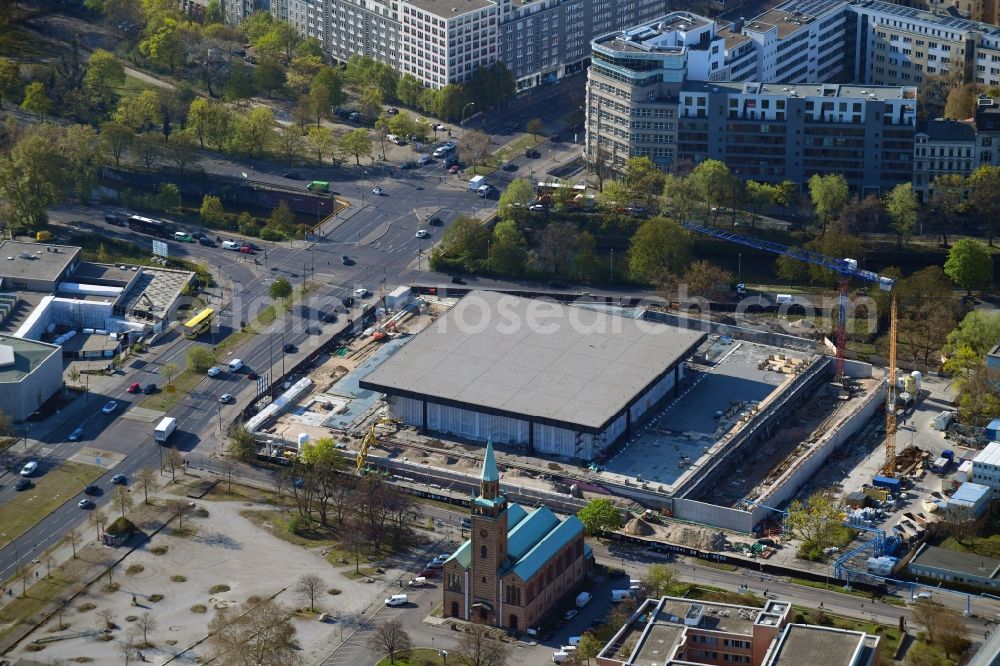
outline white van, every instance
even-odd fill
[[[233,250],[240,250],[241,246],[239,243],[229,240],[224,240],[221,244],[224,249]]]
[[[243,364],[242,360],[237,358],[232,360],[228,363],[228,368],[230,372],[237,372],[243,368]]]
[[[795,299],[792,295],[788,294],[776,294],[776,304],[795,304]]]
[[[552,662],[556,664],[563,664],[569,662],[571,656],[567,652],[560,650],[553,653],[552,658]]]
[[[385,599],[385,605],[391,607],[395,607],[402,606],[408,603],[408,598],[406,594],[396,594],[398,595],[393,595]]]

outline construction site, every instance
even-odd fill
[[[613,494],[667,515],[740,532],[750,532],[778,506],[796,495],[839,445],[865,425],[884,403],[885,385],[868,364],[848,363],[849,381],[834,383],[834,359],[824,354],[769,345],[737,332],[733,335],[708,334],[676,372],[681,379],[618,440],[590,460],[547,454],[494,440],[508,483],[563,495]],[[391,417],[383,394],[361,387],[365,378],[409,344],[414,337],[454,308],[459,299],[415,294],[392,302],[375,325],[315,361],[309,375],[288,383],[286,391],[246,424],[266,444],[266,455],[290,456],[304,443],[331,436],[364,466],[388,460],[415,479],[421,471],[474,476],[481,457],[481,440],[426,431]],[[671,334],[675,327],[659,323],[642,311],[627,314],[655,330]]]

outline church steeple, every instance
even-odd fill
[[[481,489],[480,496],[485,499],[492,500],[499,498],[499,473],[495,458],[492,442],[490,438],[487,443],[485,456],[482,469],[481,478]]]

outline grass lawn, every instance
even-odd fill
[[[15,632],[24,630],[23,623],[39,617],[45,606],[54,600],[67,595],[67,591],[78,582],[77,578],[60,567],[53,570],[51,575],[41,579],[28,587],[26,596],[13,599],[0,610],[0,626],[6,627],[6,631],[0,631],[0,646]],[[69,623],[74,613],[71,611],[66,613],[63,622]],[[18,594],[21,590],[21,582],[11,582]]]
[[[967,537],[963,539],[964,543],[960,543],[952,536],[947,537],[940,545],[941,547],[960,552],[966,552],[993,558],[1000,558],[1000,534],[995,534],[988,537]]]
[[[681,584],[677,586],[672,596],[683,596],[690,599],[732,604],[754,606],[763,606],[765,600],[760,596],[750,592],[742,593],[733,592],[712,586],[696,584]]]
[[[870,598],[871,594],[867,591],[855,589],[848,590],[844,589],[843,585],[838,583],[827,583],[800,578],[792,577],[788,580],[795,584],[810,587],[827,590],[837,593],[849,595],[864,598]],[[891,605],[906,606],[906,601],[895,597],[888,596],[880,600]]]
[[[185,370],[171,377],[171,386],[175,389],[171,392],[165,387],[158,393],[147,396],[140,404],[142,407],[165,412],[172,408],[187,396],[207,375],[203,372],[197,372],[193,370]]]
[[[387,657],[380,660],[376,666],[436,666],[444,664],[443,658],[439,656],[437,650],[429,648],[416,648],[399,654],[393,663]]]
[[[34,487],[18,493],[0,508],[0,529],[5,535],[0,538],[0,549],[21,535],[56,508],[81,491],[86,486],[101,476],[106,471],[100,467],[79,463],[65,462],[52,469],[46,470],[42,476],[33,477]]]
[[[738,569],[737,565],[709,560],[705,560],[696,558],[694,561],[699,566],[713,568],[732,572]]]
[[[145,90],[157,90],[157,87],[126,73],[125,78],[125,82],[120,86],[115,86],[114,89],[121,97],[129,97],[137,95]]]
[[[518,137],[505,144],[495,152],[494,156],[502,162],[508,161],[514,157],[522,154],[528,148],[537,146],[540,142],[538,138],[530,134],[523,134]]]

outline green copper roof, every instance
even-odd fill
[[[471,564],[471,540],[466,540],[445,562],[457,561],[463,569],[468,569]],[[518,504],[515,503],[508,506],[507,513],[507,528],[509,532],[528,515],[526,510]]]
[[[514,567],[514,572],[522,581],[528,581],[539,571],[568,543],[584,532],[583,523],[575,516],[570,516],[549,532],[525,555],[518,560]]]
[[[559,524],[559,519],[551,510],[543,506],[532,510],[526,518],[519,522],[515,528],[509,532],[507,549],[508,555],[515,562],[521,558],[547,534]]]
[[[488,439],[482,470],[481,481],[494,481],[499,482],[499,474],[495,458],[492,441]]]

